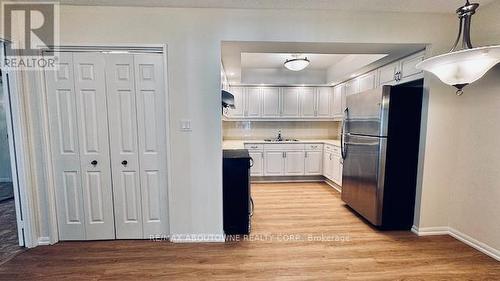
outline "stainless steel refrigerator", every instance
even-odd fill
[[[381,88],[347,96],[341,135],[341,149],[343,160],[343,172],[342,199],[348,206],[374,225],[383,229],[410,229],[413,223],[413,219],[417,178],[422,101],[423,89],[421,80],[409,84],[398,86],[385,86]]]

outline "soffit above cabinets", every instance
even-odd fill
[[[424,44],[394,44],[330,43],[282,42],[246,42],[224,41],[222,45],[222,62],[230,84],[234,85],[241,84],[276,85],[325,85],[334,84],[347,79],[352,75],[358,75],[387,63],[425,48]],[[283,63],[288,59],[297,54],[310,60],[310,64],[305,70],[294,72],[284,68]]]
[[[330,10],[380,12],[418,12],[441,13],[452,13],[457,6],[463,4],[464,0],[358,0],[354,1],[338,0],[284,0],[262,1],[234,0],[145,0],[139,1],[135,0],[60,0],[60,4],[73,5],[93,5],[116,6],[133,6],[156,7],[197,8],[219,8],[242,9],[283,9],[306,10]],[[493,2],[495,0],[474,0],[482,5]]]

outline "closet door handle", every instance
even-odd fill
[[[91,164],[94,166],[95,166],[99,163],[98,162],[97,160],[93,160],[92,162],[91,160]]]
[[[128,164],[127,160],[124,160],[120,163],[124,166],[126,166]]]

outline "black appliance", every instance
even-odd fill
[[[251,218],[253,210],[253,202],[251,198],[250,169],[252,165],[252,161],[247,149],[240,150],[223,150],[223,219],[224,231],[226,235],[249,234],[251,227]]]
[[[227,91],[223,90],[221,91],[222,107],[223,108],[230,108],[234,109],[235,108],[235,104],[234,95]]]

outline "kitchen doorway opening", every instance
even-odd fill
[[[17,254],[24,250],[25,242],[25,234],[24,230],[22,204],[22,188],[19,184],[18,177],[18,157],[16,143],[16,133],[14,122],[14,109],[16,86],[16,73],[4,68],[0,67],[0,264],[10,259]],[[7,42],[0,39],[0,58],[2,62],[7,54]]]

